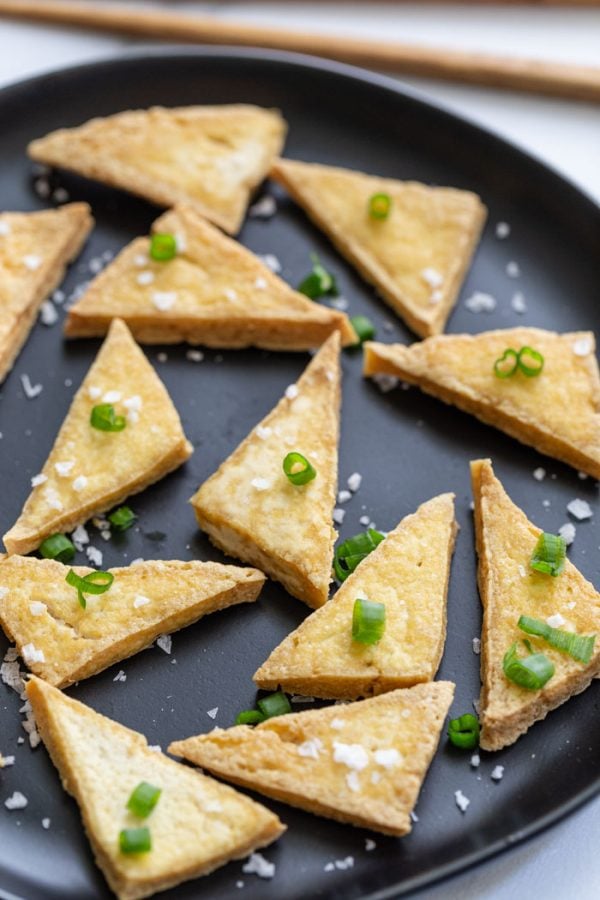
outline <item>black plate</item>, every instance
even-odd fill
[[[24,154],[26,142],[55,128],[131,107],[242,101],[280,107],[291,125],[286,155],[479,191],[490,210],[490,221],[448,329],[453,332],[526,324],[565,330],[598,326],[600,214],[592,202],[544,166],[495,137],[401,90],[395,82],[333,64],[267,52],[195,50],[135,56],[72,69],[10,87],[0,94],[0,206],[6,209],[35,209],[43,205],[32,190],[31,167]],[[442,744],[422,790],[414,833],[402,840],[379,837],[266,801],[290,827],[286,836],[265,854],[278,865],[273,882],[242,875],[240,862],[168,893],[169,898],[389,898],[482,859],[559,818],[597,790],[600,747],[599,691],[597,682],[502,754],[483,754],[480,770],[470,769],[469,757]],[[384,530],[436,493],[455,490],[461,528],[450,582],[448,639],[440,676],[457,682],[454,715],[469,710],[479,688],[478,661],[470,645],[480,626],[471,518],[468,460],[489,454],[513,498],[539,524],[552,532],[567,520],[566,502],[579,495],[599,510],[595,483],[416,391],[384,393],[360,376],[360,354],[345,353],[340,486],[354,470],[363,473],[363,486],[348,506],[341,536],[355,533],[365,512]],[[237,711],[254,703],[251,674],[280,640],[305,617],[307,608],[270,583],[257,604],[218,613],[175,635],[170,659],[156,647],[78,686],[71,694],[165,747],[171,740],[231,724]],[[145,348],[175,401],[196,451],[186,466],[131,501],[141,526],[108,543],[92,539],[103,551],[105,567],[136,558],[222,559],[196,528],[188,497],[268,410],[307,363],[308,355],[208,351],[204,363],[189,362],[183,346],[165,348],[169,361],[158,362],[159,348]],[[64,792],[45,752],[16,744],[21,731],[16,693],[1,687],[1,751],[16,754],[16,765],[0,775],[0,802],[18,788],[30,799],[23,813],[0,808],[0,887],[30,900],[105,897],[109,895],[83,835],[76,805]],[[0,410],[3,531],[13,523],[29,490],[29,478],[40,470],[72,396],[99,348],[96,341],[63,342],[60,327],[37,326],[3,389]],[[411,336],[293,204],[281,196],[277,217],[267,222],[248,219],[240,238],[255,252],[276,254],[283,263],[283,276],[294,285],[308,271],[310,251],[316,251],[337,276],[352,313],[366,313],[376,322],[380,340],[412,340]],[[86,262],[146,232],[157,210],[122,193],[66,175],[60,179],[73,198],[91,202],[98,223],[82,259],[67,276],[68,293],[89,276]],[[593,523],[581,523],[570,556],[589,578],[598,581],[597,532]],[[462,303],[475,289],[490,292],[499,300],[494,314],[472,314]],[[19,377],[24,372],[45,388],[36,400],[25,400]],[[519,317],[508,302],[517,289],[525,294],[528,312]],[[354,856],[354,868],[324,872],[327,862]],[[472,800],[465,816],[455,807],[454,791],[460,789]],[[511,223],[511,238],[499,242],[493,228],[500,219]],[[518,261],[523,276],[512,280],[505,274],[508,260]],[[506,766],[503,781],[494,783],[489,774],[496,763]],[[531,475],[540,464],[550,475],[540,484]],[[377,849],[365,852],[366,837],[376,837]],[[126,683],[112,682],[119,668],[126,670]],[[40,826],[45,815],[53,820],[48,832]],[[214,723],[205,712],[220,707]]]

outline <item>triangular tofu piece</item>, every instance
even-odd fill
[[[89,206],[84,203],[72,203],[56,209],[33,212],[0,212],[0,384],[10,370],[29,334],[42,303],[58,286],[64,277],[66,266],[77,256],[93,225]]]
[[[403,836],[411,830],[411,813],[438,743],[442,726],[454,695],[454,684],[442,681],[418,685],[354,703],[284,715],[270,719],[255,727],[237,726],[227,730],[215,729],[207,734],[172,743],[168,752],[178,755],[227,780],[312,813],[396,836]]]
[[[344,345],[357,343],[357,337],[346,315],[313,302],[291,288],[249,251],[211,225],[188,206],[167,213],[154,223],[152,231],[176,236],[179,249],[175,258],[166,262],[157,262],[149,258],[150,238],[135,239],[92,283],[78,303],[70,309],[66,323],[66,334],[72,338],[104,335],[114,317],[125,320],[136,340],[145,343],[172,343],[184,341],[213,347],[234,348],[253,346],[274,350],[306,350],[322,344],[334,330],[340,331]]]
[[[254,675],[254,681],[260,689],[275,690],[279,687],[289,692],[329,699],[356,699],[432,680],[440,663],[446,635],[446,601],[451,559],[457,527],[454,518],[454,498],[452,494],[444,494],[422,504],[414,514],[407,516],[349,576],[332,599],[311,615],[275,649]],[[377,644],[366,646],[352,640],[352,613],[358,596],[384,603],[386,610],[385,634]]]
[[[124,568],[108,569],[114,578],[111,588],[101,595],[87,595],[85,610],[80,606],[76,589],[65,582],[70,567],[55,561],[7,555],[0,562],[0,624],[30,669],[37,675],[57,687],[63,687],[91,676],[149,646],[160,634],[173,632],[189,625],[208,614],[232,605],[256,600],[266,578],[258,570],[217,564],[212,562],[146,561]],[[75,571],[82,577],[94,570],[75,566]]]
[[[516,625],[520,616],[525,615],[544,621],[556,615],[562,616],[565,623],[561,628],[585,635],[600,633],[600,596],[594,588],[567,559],[562,575],[555,577],[538,573],[529,566],[540,532],[510,499],[494,474],[490,460],[478,460],[471,463],[477,546],[479,561],[478,574],[479,590],[484,610],[481,647],[481,668],[482,688],[480,701],[481,747],[487,750],[497,750],[512,743],[533,724],[573,695],[583,691],[600,671],[600,640],[596,640],[593,656],[587,666],[554,649],[545,641],[526,634]],[[525,690],[506,678],[503,671],[503,657],[514,642],[520,642],[519,656],[526,656],[527,652],[521,641],[528,638],[534,650],[543,652],[555,664],[555,673],[541,691]]]
[[[324,231],[337,248],[415,333],[423,338],[443,331],[469,266],[486,217],[486,210],[476,193],[445,187],[430,187],[423,184],[373,176],[347,169],[280,159],[272,168],[271,177],[282,184],[318,227]],[[387,194],[392,202],[389,216],[384,220],[373,219],[369,212],[369,199],[377,193]]]
[[[245,857],[249,853],[276,840],[286,829],[275,814],[231,788],[217,782],[150,749],[144,736],[98,713],[33,676],[27,685],[27,692],[41,735],[66,791],[76,799],[97,864],[119,900],[137,900],[212,871],[231,860]],[[126,808],[130,795],[142,781],[161,789],[158,802],[147,818],[139,818]],[[119,851],[120,830],[145,826],[150,830],[151,849],[148,853],[128,854]]]
[[[465,334],[441,336],[411,345],[368,343],[365,348],[364,375],[388,374],[420,387],[424,391],[471,414],[544,453],[600,479],[600,380],[593,332],[581,332],[559,334],[535,328],[515,328],[472,335]],[[542,374],[530,378],[518,372],[513,377],[499,378],[494,373],[494,364],[508,347],[518,351],[523,347],[530,347],[542,353],[545,359]]]
[[[340,391],[339,333],[335,332],[314,357],[296,384],[288,387],[283,398],[200,488],[191,500],[199,524],[215,545],[229,555],[256,566],[283,584],[288,592],[315,608],[327,602],[336,533],[332,524],[337,486]],[[292,485],[283,471],[283,461],[287,453],[300,452],[317,470],[317,476],[305,486]]]
[[[34,550],[48,535],[71,530],[92,516],[113,507],[130,495],[142,490],[179,466],[191,455],[193,448],[185,438],[179,417],[165,388],[122,321],[114,320],[104,343],[74,398],[48,458],[25,505],[19,518],[3,539],[7,552],[24,554]],[[102,403],[112,403],[117,414],[126,416],[126,428],[117,432],[100,431],[90,425],[92,407]]]
[[[282,149],[286,132],[286,124],[279,112],[250,105],[237,104],[221,106],[158,107],[123,112],[104,118],[95,118],[76,128],[58,130],[30,143],[28,149],[29,156],[35,161],[69,170],[143,197],[159,205],[169,207],[189,202],[201,214],[229,233],[236,234],[241,226],[252,191],[264,179],[273,161]]]

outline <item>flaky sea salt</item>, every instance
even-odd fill
[[[487,293],[481,292],[475,292],[473,295],[465,300],[465,306],[469,311],[474,313],[491,312],[496,308],[497,302],[493,296]]]
[[[28,806],[28,800],[20,791],[14,791],[12,795],[5,800],[4,804],[7,809],[11,811],[23,809]]]
[[[454,791],[455,800],[456,804],[462,813],[465,813],[467,809],[470,804],[470,800],[465,796],[461,790]]]
[[[567,503],[567,511],[578,520],[581,521],[591,518],[593,514],[592,510],[588,502],[577,498]]]
[[[44,301],[40,308],[40,320],[44,326],[50,327],[58,321],[58,313],[55,307],[51,301]]]
[[[576,528],[573,523],[567,522],[561,526],[558,530],[558,534],[563,537],[567,546],[571,545],[575,539],[576,533]]]
[[[43,388],[42,384],[32,384],[28,374],[22,374],[20,378],[24,393],[28,399],[34,399],[42,392]]]
[[[242,871],[247,874],[255,874],[259,877],[265,879],[270,879],[274,877],[275,873],[275,864],[266,860],[262,854],[256,852],[251,854],[248,860],[242,867]]]
[[[157,646],[167,654],[170,655],[172,650],[172,639],[171,635],[164,634],[159,636],[156,642]]]
[[[277,205],[274,197],[268,195],[264,195],[250,207],[248,213],[250,217],[254,218],[267,219],[272,217],[277,212]]]

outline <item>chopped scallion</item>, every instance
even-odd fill
[[[371,553],[384,538],[384,534],[369,527],[366,531],[349,538],[336,548],[333,565],[336,578],[341,583],[352,573],[363,559]]]
[[[114,580],[114,575],[108,572],[96,571],[91,572],[85,576],[80,576],[71,568],[65,579],[68,584],[76,588],[78,592],[78,599],[81,607],[85,609],[87,604],[85,597],[85,593],[97,595],[104,593],[109,589]]]
[[[72,542],[63,534],[57,533],[44,540],[40,546],[39,551],[44,558],[49,559],[56,560],[62,563],[68,563],[75,557],[75,548]]]
[[[544,365],[544,357],[540,352],[528,346],[523,346],[519,352],[519,367],[522,373],[528,377],[534,377],[538,375],[542,372]]]
[[[386,613],[385,604],[360,598],[354,602],[352,621],[352,639],[358,643],[369,645],[377,643],[382,637],[385,631]]]
[[[141,781],[132,792],[126,805],[128,809],[140,818],[146,818],[152,811],[156,805],[163,790],[147,782]]]
[[[510,377],[518,370],[518,352],[512,348],[507,348],[499,359],[498,358],[494,364],[494,372],[497,377],[502,379]]]
[[[387,219],[390,213],[392,205],[392,198],[386,193],[374,193],[369,199],[369,214],[372,219],[381,220]]]
[[[90,424],[96,429],[109,432],[115,432],[122,431],[126,426],[126,420],[124,415],[116,415],[113,404],[105,403],[94,406],[91,411]]]
[[[448,728],[448,737],[453,745],[462,749],[473,749],[477,746],[479,741],[480,727],[479,721],[475,715],[468,713],[457,718],[450,720]]]
[[[311,254],[311,259],[313,263],[313,267],[311,272],[298,286],[297,290],[314,300],[324,296],[338,296],[338,291],[335,279],[323,266],[316,254]]]
[[[283,692],[279,691],[266,696],[257,701],[258,708],[266,719],[292,712],[290,703],[287,697]]]
[[[526,616],[519,616],[518,627],[528,634],[543,638],[552,647],[569,655],[574,659],[587,665],[590,661],[593,652],[596,635],[585,636],[555,628],[540,620]]]
[[[177,253],[177,243],[174,235],[167,233],[156,233],[151,236],[149,256],[156,261],[168,261],[173,259]]]
[[[551,660],[542,653],[531,653],[525,657],[519,657],[517,653],[518,642],[516,640],[506,653],[503,660],[503,670],[506,677],[511,681],[521,687],[531,691],[540,690],[551,679],[555,671],[555,667]]]
[[[354,346],[359,346],[365,341],[373,339],[376,333],[375,327],[368,317],[362,315],[351,317],[350,322],[358,338],[357,344]]]
[[[137,518],[134,512],[127,506],[123,506],[118,508],[108,515],[108,519],[112,526],[118,531],[124,531],[131,527]]]
[[[121,852],[127,854],[132,854],[145,853],[151,851],[151,836],[149,828],[145,827],[122,829],[119,835],[119,844]]]
[[[313,480],[317,474],[316,470],[306,458],[300,452],[295,451],[287,454],[283,461],[283,470],[288,479],[292,484],[297,486],[306,484]]]
[[[542,372],[545,360],[542,354],[538,351],[528,346],[524,346],[518,351],[513,348],[509,348],[505,349],[502,355],[495,361],[493,369],[495,375],[499,378],[505,378],[512,377],[517,371],[521,371],[526,377],[533,377],[537,376]]]
[[[265,715],[258,710],[243,710],[237,716],[235,722],[236,725],[255,725],[265,720]]]
[[[566,549],[566,540],[560,535],[554,535],[543,531],[539,538],[530,561],[530,567],[536,571],[556,577],[562,573],[565,565]]]

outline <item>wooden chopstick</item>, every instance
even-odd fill
[[[367,67],[420,76],[561,97],[598,103],[600,99],[600,67],[574,65],[496,56],[367,39],[320,34],[227,21],[208,16],[196,16],[120,6],[102,7],[69,0],[0,0],[0,16],[64,24],[174,42],[255,46],[311,54]]]

